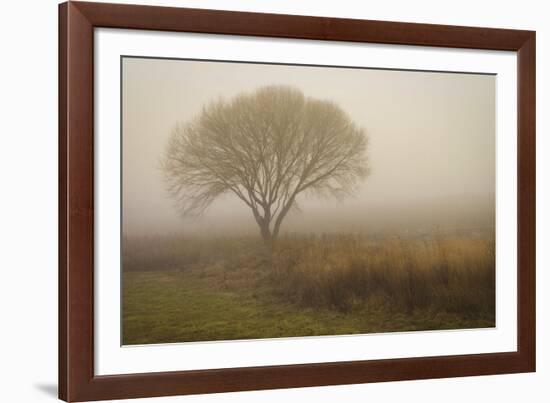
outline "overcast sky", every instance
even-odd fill
[[[367,180],[358,187],[356,196],[342,201],[303,198],[298,200],[302,211],[289,217],[285,228],[346,229],[348,224],[383,227],[386,223],[390,228],[401,220],[414,226],[425,219],[436,225],[439,215],[455,216],[465,206],[470,215],[468,225],[483,224],[492,220],[495,185],[495,77],[487,75],[294,66],[125,58],[123,65],[123,230],[128,235],[173,232],[213,231],[236,227],[242,230],[255,230],[252,215],[240,201],[225,197],[214,204],[201,219],[181,219],[165,189],[159,162],[172,129],[177,122],[187,122],[199,113],[203,105],[219,97],[230,98],[242,92],[249,92],[266,85],[290,85],[298,88],[307,96],[334,101],[359,125],[366,129],[369,137],[368,155],[372,172]],[[429,213],[433,208],[440,213]]]

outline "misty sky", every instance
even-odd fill
[[[242,92],[249,92],[266,85],[290,85],[298,88],[307,96],[334,101],[359,125],[366,129],[369,137],[368,155],[372,174],[358,187],[356,197],[340,201],[330,199],[298,198],[301,212],[295,212],[285,220],[282,230],[360,230],[439,225],[463,226],[483,226],[494,222],[495,160],[495,76],[485,75],[272,65],[128,58],[123,58],[123,231],[129,235],[173,232],[210,233],[238,228],[240,232],[257,231],[252,215],[243,203],[229,196],[219,200],[200,219],[184,219],[179,215],[167,193],[159,165],[171,130],[177,122],[187,122],[199,113],[203,105],[219,97],[230,98]]]

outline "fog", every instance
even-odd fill
[[[249,92],[266,85],[288,85],[298,88],[307,96],[334,101],[359,125],[366,129],[369,137],[368,156],[372,173],[357,188],[354,196],[341,200],[303,196],[298,197],[299,211],[293,211],[284,221],[282,231],[314,232],[347,231],[384,232],[423,231],[433,229],[490,228],[494,225],[495,163],[495,76],[487,75],[336,68],[123,58],[123,105],[122,162],[123,231],[127,236],[181,232],[193,234],[256,233],[258,229],[248,207],[235,197],[225,196],[217,201],[199,218],[182,218],[167,192],[159,162],[176,122],[187,122],[198,114],[205,104],[220,97],[228,99],[242,92]]]

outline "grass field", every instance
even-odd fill
[[[212,239],[196,239],[181,237],[125,238],[123,255],[123,344],[137,344],[326,335],[425,330],[493,327],[495,323],[495,297],[494,240],[486,236],[461,235],[378,239],[360,235],[335,235],[313,236],[296,235],[282,237],[277,243],[272,254],[268,254],[260,241],[253,237],[243,237]]]

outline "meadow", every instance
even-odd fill
[[[374,237],[360,234],[284,235],[276,243],[269,253],[259,238],[251,236],[208,238],[169,236],[123,238],[123,345],[138,344],[287,337],[449,329],[483,328],[495,326],[495,242],[489,235],[463,233],[399,237]]]

